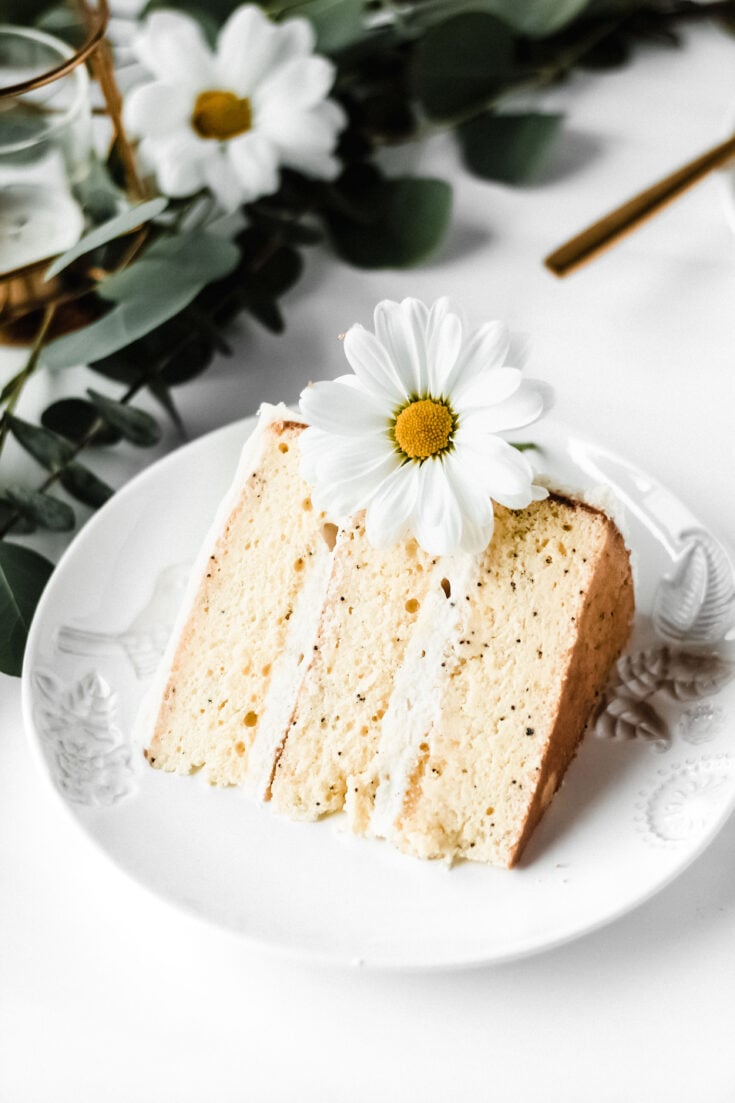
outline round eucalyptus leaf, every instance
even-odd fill
[[[72,247],[56,259],[45,273],[47,280],[57,275],[76,259],[96,248],[131,231],[162,213],[168,204],[168,200],[158,197],[127,209],[86,234]]]
[[[11,503],[3,498],[0,493],[0,527],[4,531],[10,532],[13,536],[30,534],[36,531],[37,527],[28,517],[24,517]]]
[[[53,570],[53,564],[47,559],[31,549],[8,541],[0,541],[0,623],[3,629],[0,633],[0,671],[9,675],[20,676],[26,642],[33,615],[44,588]]]
[[[197,230],[159,238],[133,263],[102,281],[98,287],[98,293],[106,300],[120,303],[132,300],[144,299],[151,294],[155,295],[163,280],[170,291],[174,288],[200,287],[225,276],[236,267],[240,259],[239,249],[233,242],[212,233]]]
[[[449,119],[475,107],[480,108],[487,100],[496,95],[515,77],[513,37],[507,25],[487,12],[466,12],[454,16],[428,30],[417,44],[414,61],[414,86],[417,97],[429,116],[440,119]]]
[[[55,402],[44,410],[40,421],[44,427],[64,437],[73,443],[77,443],[86,437],[94,425],[98,423],[94,438],[94,444],[107,445],[118,443],[122,437],[121,433],[106,423],[100,425],[100,416],[93,404],[81,398],[66,398]]]
[[[193,331],[190,336],[167,360],[164,367],[155,376],[167,386],[173,386],[187,382],[201,374],[210,364],[214,354],[213,340],[209,334]]]
[[[573,20],[592,4],[592,0],[525,0],[521,3],[516,0],[480,0],[479,5],[476,1],[473,6],[492,12],[502,19],[518,33],[534,37],[545,37],[556,33]]]
[[[384,181],[381,187],[382,197],[379,217],[368,223],[359,222],[336,212],[329,213],[327,223],[335,250],[342,258],[358,267],[369,268],[403,268],[412,266],[422,261],[436,249],[446,233],[451,213],[451,188],[445,181],[429,178],[406,177]]]
[[[498,114],[484,113],[467,122],[457,129],[464,162],[469,170],[481,178],[512,184],[524,184],[538,177],[550,148],[560,128],[563,116],[559,114],[534,113]]]
[[[59,480],[66,490],[79,501],[93,508],[100,508],[114,493],[112,488],[80,463],[75,462],[67,465],[59,474]]]
[[[18,486],[5,489],[5,497],[22,515],[26,517],[39,527],[47,530],[60,532],[69,531],[74,527],[75,521],[74,512],[70,505],[48,494]]]
[[[41,356],[43,365],[54,370],[102,360],[156,329],[190,304],[201,289],[201,285],[173,286],[163,283],[150,290],[149,294],[122,302],[103,317],[80,330],[58,338],[44,347]]]
[[[321,53],[334,53],[343,49],[360,38],[364,31],[364,0],[305,0],[294,14],[306,17],[314,26],[317,37],[317,51]]]
[[[114,400],[91,389],[87,390],[92,403],[102,418],[122,435],[129,442],[139,447],[151,447],[159,442],[161,435],[160,427],[153,416],[141,409]]]
[[[275,301],[262,299],[249,299],[244,299],[244,308],[269,331],[278,334],[282,333],[285,328],[285,323],[278,305]]]
[[[36,426],[14,415],[6,414],[7,422],[13,436],[21,447],[42,465],[51,470],[56,470],[72,459],[74,453],[71,444],[60,435],[42,427]]]

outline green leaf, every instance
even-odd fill
[[[64,488],[76,499],[93,508],[100,508],[114,493],[112,488],[81,464],[75,462],[68,465],[60,472],[59,479]]]
[[[39,18],[35,24],[38,28],[63,40],[76,48],[82,44],[86,37],[84,26],[80,18],[69,5],[59,2]]]
[[[141,447],[152,447],[160,441],[161,431],[155,419],[147,411],[113,400],[89,388],[87,393],[102,418],[132,444]]]
[[[417,43],[414,62],[414,84],[416,95],[430,117],[446,119],[483,105],[514,78],[513,39],[507,26],[492,15],[481,12],[468,12],[457,15],[430,29]]]
[[[91,370],[113,381],[129,385],[138,383],[143,373],[143,365],[148,358],[146,350],[140,349],[140,355],[136,355],[135,352],[146,338],[140,340],[142,341],[133,342],[114,352],[109,355],[90,362],[88,366]]]
[[[106,358],[157,328],[183,310],[193,301],[205,285],[231,273],[240,261],[240,251],[234,243],[210,233],[196,231],[192,233],[163,238],[153,244],[138,261],[99,284],[99,294],[119,304],[102,318],[81,330],[59,338],[45,347],[42,353],[42,363],[53,370]]]
[[[53,278],[79,257],[102,245],[131,231],[159,215],[168,206],[168,200],[160,197],[137,205],[117,215],[85,235],[71,248],[56,259],[50,266],[45,275],[46,280]]]
[[[431,178],[406,177],[383,181],[379,186],[380,198],[375,216],[371,221],[358,221],[335,211],[327,213],[327,223],[335,250],[342,258],[358,267],[369,268],[403,268],[417,264],[434,251],[444,236],[450,220],[451,206],[451,187],[443,181]]]
[[[365,0],[307,0],[298,4],[288,14],[306,17],[314,26],[317,37],[316,50],[321,53],[333,53],[343,49],[361,37],[364,31],[363,12]]]
[[[214,353],[213,341],[209,334],[193,331],[190,337],[166,360],[165,365],[149,382],[149,388],[157,379],[166,387],[181,384],[187,382],[201,374],[211,363]]]
[[[285,323],[278,305],[275,301],[269,300],[248,299],[243,296],[243,307],[269,331],[278,334],[282,333],[285,328]]]
[[[285,294],[299,279],[303,270],[303,261],[300,254],[294,249],[288,246],[281,246],[258,269],[252,276],[253,286],[252,290],[258,298],[278,298]]]
[[[15,486],[7,488],[4,492],[4,498],[22,514],[40,528],[61,532],[73,530],[75,522],[74,512],[69,504],[45,493]]]
[[[121,438],[121,434],[108,425],[100,423],[99,413],[91,403],[81,398],[69,398],[59,400],[45,409],[40,420],[44,427],[64,437],[75,444],[84,439],[96,423],[97,427],[94,436],[95,445],[116,444]]]
[[[457,129],[464,161],[468,169],[479,177],[511,184],[525,183],[538,177],[548,152],[560,128],[563,116],[559,114],[526,113],[522,114],[496,114],[484,113],[465,123]]]
[[[1,540],[0,545],[0,626],[0,671],[8,675],[19,676],[21,672],[24,652],[28,633],[33,615],[44,588],[53,570],[53,563],[29,548]]]
[[[378,168],[373,164],[363,162],[347,166],[335,185],[326,185],[324,189],[323,202],[326,210],[359,222],[374,223],[380,216],[384,196],[383,191],[386,179]]]
[[[3,22],[28,26],[35,24],[53,7],[57,4],[59,0],[3,0],[2,14]]]
[[[42,465],[50,470],[57,470],[73,458],[74,450],[67,440],[55,433],[42,427],[35,426],[13,415],[6,415],[10,430],[18,443],[22,447]]]
[[[532,37],[547,37],[562,29],[590,5],[591,0],[522,0],[480,0],[471,4],[475,9],[480,8],[493,13],[503,20],[518,33]]]
[[[0,527],[5,531],[10,532],[14,535],[24,535],[32,533],[36,531],[36,525],[26,517],[19,514],[15,508],[5,501],[0,497]]]
[[[97,289],[101,297],[117,303],[144,298],[155,293],[163,280],[171,293],[176,287],[185,290],[193,288],[199,289],[209,283],[225,276],[236,267],[240,259],[240,251],[234,243],[214,234],[201,231],[163,237],[153,243],[137,261],[101,282]]]
[[[201,285],[182,287],[160,284],[144,296],[129,299],[121,303],[97,321],[82,329],[59,338],[45,346],[41,355],[43,365],[51,369],[59,369],[100,360],[124,348],[135,340],[146,335],[184,309],[198,294]]]

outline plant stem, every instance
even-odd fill
[[[9,430],[9,417],[15,410],[25,385],[38,367],[44,341],[56,309],[55,304],[50,304],[46,308],[27,362],[24,368],[17,374],[12,382],[12,390],[7,399],[6,406],[0,419],[0,453],[1,455]]]

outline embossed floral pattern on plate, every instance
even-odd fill
[[[114,804],[135,790],[134,773],[130,743],[118,724],[118,696],[102,676],[92,671],[68,686],[52,672],[37,668],[32,678],[36,690],[35,719],[37,729],[48,752],[48,760],[55,783],[68,800],[79,804],[103,806]]]

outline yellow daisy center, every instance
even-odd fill
[[[197,97],[191,117],[192,127],[201,138],[225,141],[244,133],[252,128],[252,111],[250,101],[247,97],[239,98],[232,92],[220,90],[208,90],[200,93]]]
[[[423,460],[445,451],[449,446],[455,426],[455,419],[451,410],[446,403],[429,398],[414,400],[400,411],[396,419],[393,431],[396,443],[402,452],[411,459]]]

